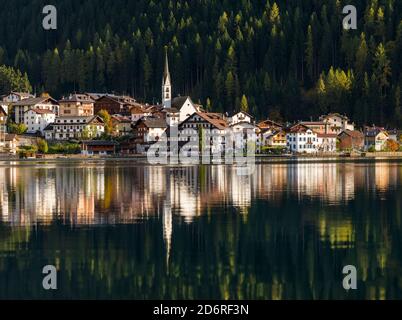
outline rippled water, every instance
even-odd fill
[[[0,163],[0,298],[41,298],[211,299],[402,299],[402,212],[402,161],[321,162],[282,162],[257,164],[253,176],[238,176],[236,167],[219,165],[182,167],[152,166],[126,161]],[[58,290],[49,292],[42,289],[42,268],[49,263],[58,267]],[[358,290],[347,292],[342,287],[342,267],[349,264],[355,265],[358,271]]]

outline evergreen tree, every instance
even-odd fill
[[[240,107],[241,111],[248,112],[249,112],[248,100],[247,99],[245,95],[243,95],[241,99],[241,103]]]

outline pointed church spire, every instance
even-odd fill
[[[167,45],[165,48],[165,60],[164,73],[162,83],[162,103],[164,108],[171,108],[171,101],[172,89],[171,80],[168,61],[168,54]]]
[[[169,65],[168,60],[167,45],[165,48],[165,60],[164,73],[163,82],[165,85],[168,81],[169,85],[171,81],[170,76]]]

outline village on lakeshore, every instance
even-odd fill
[[[164,138],[170,140],[171,128],[175,127],[179,133],[192,129],[199,133],[203,130],[208,130],[213,134],[212,151],[221,151],[229,146],[225,138],[228,131],[239,133],[253,132],[255,136],[255,153],[263,155],[339,155],[350,154],[365,155],[366,153],[402,151],[402,131],[395,128],[387,128],[369,125],[358,128],[346,115],[335,113],[325,114],[314,120],[280,123],[271,119],[256,119],[248,112],[240,110],[229,115],[207,111],[188,96],[172,97],[172,86],[167,54],[162,83],[162,103],[154,105],[140,103],[130,96],[105,93],[72,93],[57,100],[46,93],[39,96],[23,92],[10,92],[0,98],[0,154],[12,157],[28,158],[43,157],[47,154],[80,154],[84,156],[105,155],[120,156],[145,154],[150,146]],[[188,138],[180,142],[187,142]]]

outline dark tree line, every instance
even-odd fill
[[[377,123],[385,125],[402,125],[401,97],[402,77],[402,2],[398,0],[268,0],[264,1],[250,0],[229,1],[201,0],[156,1],[150,0],[116,0],[112,1],[86,0],[56,0],[52,2],[58,8],[58,30],[45,32],[42,27],[42,7],[48,3],[42,0],[19,0],[15,1],[0,1],[6,4],[0,14],[0,63],[12,66],[27,74],[35,91],[47,91],[57,97],[72,91],[112,91],[131,94],[139,100],[154,103],[161,101],[160,89],[164,57],[164,46],[168,47],[175,94],[189,94],[196,100],[215,111],[229,111],[240,108],[246,102],[250,111],[259,116],[296,120],[332,111],[347,113],[358,123]],[[342,7],[347,4],[356,5],[358,12],[358,30],[342,30]]]

